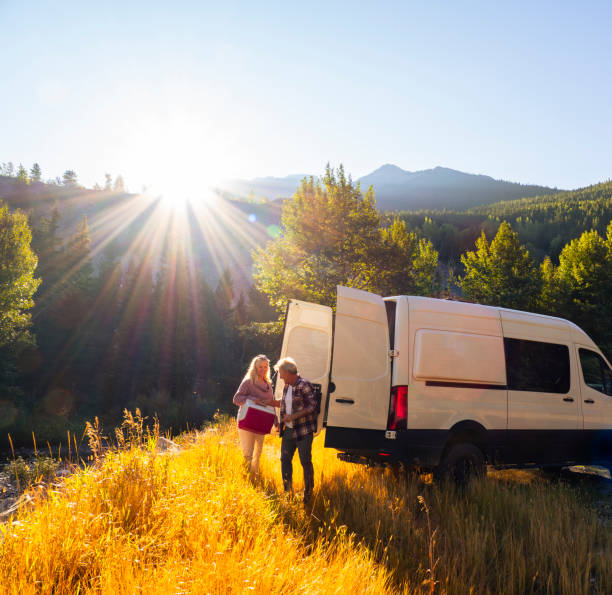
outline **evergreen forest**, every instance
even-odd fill
[[[252,200],[230,200],[221,193],[205,203],[167,204],[164,200],[127,192],[122,178],[109,175],[92,189],[81,187],[75,171],[67,170],[61,178],[43,181],[41,167],[36,163],[28,170],[8,164],[0,166],[0,448],[6,448],[9,432],[14,443],[31,443],[32,430],[40,441],[59,441],[69,432],[81,435],[85,420],[98,416],[109,427],[121,419],[123,410],[137,408],[176,429],[201,424],[218,410],[232,412],[231,398],[252,356],[263,351],[272,359],[278,355],[284,310],[289,297],[333,305],[337,283],[386,295],[407,294],[460,299],[566,317],[583,327],[607,354],[612,353],[611,308],[607,297],[612,289],[612,181],[569,192],[494,203],[462,211],[443,210],[384,212],[377,210],[374,188],[363,191],[342,168],[327,167],[321,178],[303,178],[291,199],[254,204]]]

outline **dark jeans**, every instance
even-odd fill
[[[298,451],[300,462],[303,468],[305,490],[304,497],[306,500],[311,497],[314,485],[314,471],[311,458],[311,454],[313,438],[313,433],[298,441],[294,438],[293,433],[290,429],[286,429],[282,437],[281,446],[281,472],[285,491],[290,491],[292,488],[292,475],[293,471],[292,462],[296,447]]]

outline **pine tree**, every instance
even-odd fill
[[[346,176],[342,165],[335,171],[328,165],[322,180],[304,179],[293,198],[285,202],[281,216],[282,234],[265,247],[254,252],[256,288],[269,296],[270,302],[279,312],[283,311],[289,297],[331,305],[335,302],[336,286],[340,284],[385,294],[394,293],[419,293],[430,294],[435,291],[436,281],[437,253],[429,241],[420,240],[416,234],[408,231],[404,222],[397,220],[386,226],[382,225],[381,217],[375,206],[374,193],[372,187],[363,195],[359,186]]]
[[[560,277],[558,269],[553,263],[550,257],[546,256],[540,267],[540,271],[542,280],[542,288],[538,306],[538,310],[545,314],[563,317],[567,317],[569,312],[569,288],[566,282]]]
[[[31,248],[32,237],[26,215],[20,211],[10,212],[7,205],[0,202],[0,347],[4,347],[30,341],[29,327],[31,322],[28,310],[33,307],[33,296],[40,282],[34,275],[37,263],[37,258]]]
[[[33,233],[32,246],[38,257],[38,269],[42,278],[41,294],[45,293],[54,286],[60,276],[60,271],[62,256],[62,241],[58,234],[59,230],[60,214],[57,204],[55,204],[52,209],[48,217],[42,217],[38,226],[33,227]]]
[[[476,251],[470,251],[460,257],[466,272],[459,279],[459,284],[467,298],[480,303],[518,309],[529,310],[537,307],[542,283],[538,267],[525,248],[519,243],[518,236],[507,222],[502,222],[493,241],[489,244],[483,231],[476,243]]]
[[[597,231],[584,232],[580,237],[573,240],[562,249],[558,271],[558,277],[564,288],[567,302],[565,315],[585,329],[591,336],[608,350],[612,349],[612,331],[609,327],[608,321],[612,320],[612,304],[609,299],[612,292],[612,222],[608,227],[606,239],[602,238]]]
[[[439,290],[436,275],[438,255],[430,241],[419,237],[413,232],[409,232],[404,221],[397,218],[387,227],[379,229],[380,238],[369,248],[369,257],[360,263],[361,273],[361,286],[381,295],[407,294],[412,295],[431,295]]]
[[[30,171],[30,178],[31,182],[36,183],[37,183],[41,182],[42,176],[42,172],[39,164],[38,163],[34,163]]]
[[[70,187],[75,187],[77,184],[77,176],[74,170],[66,170],[63,175],[62,180],[62,185]]]
[[[86,294],[91,294],[93,287],[93,265],[91,259],[91,241],[87,217],[84,215],[74,235],[70,239],[67,245],[66,254],[67,264],[69,268],[69,274],[68,281],[71,286]]]
[[[282,234],[265,247],[254,252],[255,270],[254,276],[257,288],[268,295],[271,303],[279,311],[283,311],[288,298],[297,298],[332,305],[335,300],[336,285],[341,284],[368,289],[376,275],[372,272],[372,256],[381,245],[380,216],[375,207],[373,189],[362,195],[359,184],[353,184],[351,178],[346,176],[342,165],[335,171],[328,165],[320,182],[311,178],[303,180],[292,199],[285,202],[281,216]]]
[[[27,184],[29,183],[29,179],[27,171],[21,163],[20,163],[17,171],[17,175],[16,177],[17,181],[23,184]]]

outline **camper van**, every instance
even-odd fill
[[[555,468],[576,464],[612,465],[612,372],[609,363],[595,343],[576,325],[560,318],[470,303],[413,296],[382,297],[364,291],[338,286],[336,313],[329,307],[292,299],[288,305],[280,357],[293,356],[303,377],[321,385],[323,395],[318,428],[325,427],[325,446],[337,449],[342,460],[369,463],[400,463],[433,469],[435,475],[461,481],[486,471],[486,464],[501,466],[539,466]],[[279,381],[275,392],[279,399],[283,381]]]

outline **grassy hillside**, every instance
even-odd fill
[[[313,454],[317,482],[312,510],[304,511],[298,499],[286,498],[281,492],[278,438],[267,437],[261,463],[262,479],[254,486],[244,476],[234,423],[230,421],[182,439],[183,450],[158,454],[152,446],[155,438],[143,436],[137,424],[123,429],[123,447],[110,453],[96,465],[78,472],[45,493],[43,489],[31,490],[32,502],[3,524],[0,551],[0,591],[8,593],[96,592],[113,593],[245,593],[263,593],[531,592],[608,593],[612,585],[612,528],[597,514],[595,496],[586,489],[550,483],[530,473],[496,473],[464,493],[432,486],[424,476],[403,476],[339,462],[332,450],[323,449],[323,435],[315,438]],[[296,456],[297,477],[302,475]]]

